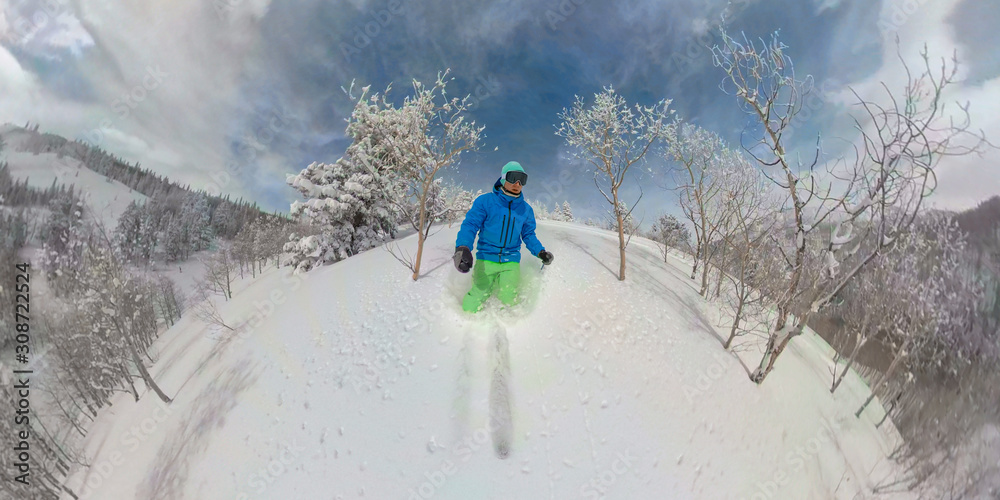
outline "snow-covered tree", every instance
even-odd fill
[[[663,245],[662,254],[666,263],[668,254],[670,248],[680,249],[682,250],[686,248],[690,241],[690,230],[672,214],[664,214],[655,222],[651,230],[651,239]]]
[[[718,221],[705,234],[717,234],[717,242],[705,253],[706,257],[718,256],[704,265],[714,264],[717,271],[717,279],[714,294],[716,298],[722,297],[724,305],[732,315],[732,324],[723,348],[730,349],[736,336],[767,331],[766,318],[770,316],[772,284],[785,272],[783,264],[772,251],[769,237],[775,225],[774,213],[777,203],[761,171],[740,156],[724,154],[720,169],[715,174],[719,181],[719,195],[708,204],[710,215],[705,219]],[[702,293],[707,293],[707,283],[703,281]],[[724,282],[728,285],[723,297],[722,286]],[[721,215],[721,219],[715,219],[716,214]]]
[[[620,227],[626,237],[625,244],[638,230],[638,223],[634,218],[629,207],[622,201],[618,201],[617,210],[610,210],[606,219],[605,228],[611,231],[617,231]]]
[[[568,222],[573,222],[574,219],[571,207],[567,199],[563,204],[561,208],[561,220]]]
[[[221,244],[218,249],[202,259],[205,271],[204,276],[204,286],[208,286],[214,291],[220,292],[227,301],[232,298],[232,284],[235,278],[235,274],[237,263],[233,255],[231,245],[227,244]]]
[[[154,298],[155,304],[166,325],[171,327],[181,316],[184,309],[184,296],[173,281],[165,276],[160,276],[155,280],[154,287],[155,291]]]
[[[727,169],[738,163],[738,155],[727,148],[718,135],[691,124],[683,124],[670,130],[669,145],[664,151],[667,159],[679,166],[673,170],[674,183],[678,192],[679,205],[684,216],[691,224],[694,230],[695,248],[691,274],[693,280],[700,265],[702,268],[702,294],[706,294],[709,268],[707,263],[712,257],[720,239],[718,232],[731,207],[723,195],[721,182]]]
[[[237,233],[237,215],[232,204],[228,202],[222,202],[218,207],[213,214],[211,224],[213,232],[221,237],[232,238]]]
[[[412,272],[412,279],[416,280],[419,276],[424,244],[433,223],[445,217],[451,209],[443,198],[441,181],[437,177],[441,172],[458,164],[464,152],[478,150],[482,127],[467,119],[466,113],[469,108],[471,96],[463,98],[448,98],[446,91],[448,70],[439,74],[434,85],[429,87],[416,80],[412,82],[412,93],[398,107],[388,99],[391,85],[381,94],[368,95],[369,87],[364,87],[355,107],[348,129],[352,137],[363,139],[358,158],[387,194],[388,198],[396,204],[397,210],[418,234],[418,244],[415,260],[400,259]]]
[[[148,263],[156,244],[156,230],[154,221],[146,206],[132,201],[120,217],[114,235],[115,243],[124,257],[131,262],[142,263]]]
[[[211,216],[208,197],[204,193],[200,193],[190,196],[183,209],[181,217],[185,222],[185,226],[188,236],[188,243],[190,247],[190,251],[201,251],[209,248],[214,238],[214,234],[211,223]]]
[[[893,361],[872,386],[872,393],[857,412],[861,413],[884,383],[900,368],[937,377],[950,375],[967,366],[980,351],[983,343],[980,338],[973,338],[971,327],[982,292],[982,283],[964,269],[963,255],[966,251],[965,236],[948,216],[929,216],[917,224],[917,230],[900,235],[894,252],[888,252],[891,260],[875,268],[875,275],[886,278],[887,282],[877,285],[893,291],[876,296],[862,293],[861,297],[875,300],[862,314],[870,314],[878,329],[886,334],[893,351]],[[849,324],[857,323],[856,317]]]
[[[620,197],[620,189],[631,166],[644,160],[649,148],[664,137],[669,129],[674,128],[674,123],[670,118],[675,112],[669,108],[670,100],[662,100],[651,107],[636,104],[633,109],[611,86],[596,95],[594,103],[588,107],[579,95],[570,109],[564,109],[559,116],[562,121],[556,133],[566,139],[567,144],[573,148],[576,157],[586,161],[582,162],[592,171],[598,188],[609,204],[614,214],[619,235],[619,251],[620,257],[619,280],[625,280],[625,254],[627,229],[625,218],[635,205],[623,211],[624,202]]]
[[[305,235],[288,242],[283,251],[291,253],[290,263],[297,273],[307,271],[325,263],[335,262],[376,246],[395,235],[395,224],[398,214],[376,179],[357,159],[366,137],[356,137],[343,156],[332,164],[314,162],[297,175],[289,175],[287,182],[302,194],[308,201],[292,203],[290,213],[300,221],[316,228],[316,234]],[[387,176],[389,172],[381,172],[381,176]]]
[[[186,259],[190,252],[189,233],[181,216],[174,215],[168,215],[165,219],[165,225],[164,234],[162,240],[166,259],[171,262],[180,261]]]
[[[887,250],[902,235],[906,233],[936,185],[935,170],[941,158],[980,152],[987,143],[985,137],[972,131],[967,106],[950,113],[941,97],[956,80],[956,65],[942,61],[940,68],[932,67],[926,48],[923,52],[923,69],[912,73],[905,61],[901,61],[907,80],[899,96],[886,87],[884,104],[856,95],[861,113],[854,120],[859,136],[854,161],[828,162],[826,177],[815,171],[821,155],[818,140],[815,157],[805,166],[787,155],[787,135],[811,88],[811,78],[796,80],[794,65],[776,34],[766,43],[735,39],[722,31],[722,45],[713,48],[714,64],[725,71],[724,89],[736,95],[743,110],[759,121],[763,136],[749,151],[774,185],[784,193],[783,212],[789,214],[790,231],[780,232],[779,248],[789,266],[784,291],[775,295],[777,316],[760,364],[750,377],[756,382],[762,382],[789,341],[802,333],[812,314],[829,304],[860,271]],[[807,270],[821,266],[824,271],[808,277]],[[865,239],[872,244],[863,247],[858,244]]]
[[[472,191],[466,190],[460,185],[456,184],[449,184],[444,187],[444,197],[449,208],[448,214],[445,219],[450,223],[463,220],[468,211],[477,197],[482,194],[482,189],[474,193]]]
[[[90,362],[104,367],[99,369],[107,379],[105,387],[127,384],[138,401],[138,393],[132,385],[132,369],[162,401],[168,403],[172,400],[165,395],[148,371],[142,358],[154,341],[158,330],[154,305],[154,289],[147,280],[129,270],[111,238],[99,225],[94,236],[84,248],[84,264],[81,271],[70,278],[77,293],[68,297],[84,331],[76,331],[64,341],[74,343],[74,350],[90,349]]]
[[[41,231],[42,247],[38,253],[39,262],[50,282],[71,278],[82,270],[84,249],[87,244],[90,232],[83,219],[83,202],[71,196],[65,195],[53,199],[49,204],[50,214]],[[71,286],[74,281],[70,279],[65,285],[53,287],[57,294],[74,292]]]

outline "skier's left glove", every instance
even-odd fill
[[[543,250],[538,253],[538,257],[543,261],[543,265],[548,265],[552,263],[554,256],[550,251]]]

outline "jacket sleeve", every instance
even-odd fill
[[[535,234],[536,226],[536,222],[533,210],[529,207],[530,218],[522,225],[521,237],[529,251],[532,255],[537,257],[540,251],[544,250],[543,246],[537,238]]]
[[[458,233],[456,243],[456,248],[460,246],[465,246],[472,250],[478,232],[482,229],[486,216],[486,210],[485,201],[481,195],[475,199],[470,209],[467,213],[461,225],[461,229]]]

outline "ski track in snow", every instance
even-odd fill
[[[153,370],[168,394],[177,392],[169,419],[103,481],[90,498],[299,498],[501,499],[506,498],[748,498],[781,471],[791,478],[775,492],[774,498],[801,498],[820,493],[848,499],[869,480],[855,471],[874,469],[889,443],[867,420],[846,419],[835,433],[852,433],[802,457],[802,470],[785,456],[817,435],[836,412],[845,415],[865,396],[860,380],[847,379],[834,402],[811,364],[823,362],[805,335],[795,342],[765,386],[753,386],[735,357],[723,351],[704,304],[679,268],[664,264],[649,243],[635,237],[629,245],[627,281],[617,281],[617,240],[614,234],[576,225],[540,222],[538,236],[559,258],[541,273],[537,259],[523,252],[524,303],[503,319],[509,351],[510,455],[503,461],[494,455],[488,430],[492,375],[490,311],[473,316],[462,312],[460,303],[472,277],[454,272],[450,259],[457,227],[442,230],[428,240],[420,279],[416,281],[381,247],[294,279],[284,270],[270,270],[255,281],[242,281],[234,301],[219,304],[221,313],[243,327],[243,337],[222,345],[206,339],[212,330],[188,315],[158,341],[186,352],[170,351],[168,367]],[[92,443],[93,463],[122,448],[118,438],[153,408],[148,396],[135,405],[125,397],[114,400],[115,415],[101,414],[94,436],[112,436],[110,444]],[[220,395],[219,383],[252,371],[230,390]],[[271,311],[251,327],[246,323],[269,303]],[[852,486],[832,494],[844,473]],[[181,445],[178,436],[193,436],[199,444]],[[212,361],[192,378],[193,369],[205,358]],[[284,292],[287,301],[274,302],[274,291]],[[495,296],[486,307],[496,310]]]

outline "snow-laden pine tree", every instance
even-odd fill
[[[398,217],[396,206],[387,196],[398,191],[388,171],[372,172],[357,160],[368,139],[362,136],[349,146],[343,157],[331,164],[315,162],[298,174],[288,176],[287,182],[306,198],[305,202],[296,201],[292,204],[290,212],[293,217],[316,228],[319,233],[291,239],[284,247],[284,251],[291,254],[289,264],[294,267],[296,273],[308,271],[322,264],[339,261],[357,253],[374,247],[395,236],[395,224]]]
[[[233,238],[235,235],[236,219],[232,204],[226,201],[219,204],[212,217],[212,228],[215,233],[221,237],[226,238]]]
[[[190,250],[190,246],[189,233],[181,216],[168,214],[164,218],[165,223],[164,228],[163,243],[165,256],[167,261],[172,262],[181,261],[187,258]]]
[[[540,210],[537,214],[537,218],[543,220],[548,220],[552,218],[550,213],[548,210],[547,206],[543,205],[542,205]]]
[[[136,263],[148,263],[156,244],[157,233],[154,221],[146,205],[132,201],[119,218],[114,234],[114,240],[121,253],[128,261]]]
[[[130,261],[135,261],[138,253],[138,245],[140,238],[142,227],[142,221],[141,210],[138,204],[133,200],[127,207],[118,220],[118,224],[114,233],[114,241],[119,250],[126,259]]]
[[[561,216],[563,221],[569,222],[573,222],[574,219],[571,207],[567,199],[563,204],[561,208]]]
[[[211,223],[211,212],[207,195],[203,193],[199,193],[190,195],[182,210],[182,216],[188,236],[189,252],[199,251],[204,250],[209,248],[214,238],[214,235]]]
[[[140,242],[138,256],[141,261],[146,263],[150,262],[157,247],[160,235],[159,230],[159,222],[152,206],[147,203],[142,206],[143,208],[141,216],[141,229],[139,233],[139,240]]]
[[[598,188],[609,204],[616,219],[620,255],[619,280],[625,280],[626,244],[626,234],[631,234],[624,218],[632,209],[620,210],[624,203],[620,196],[620,189],[631,166],[645,160],[645,155],[653,145],[665,137],[667,131],[675,126],[671,118],[675,111],[669,108],[670,100],[662,100],[654,105],[630,107],[622,96],[609,86],[596,95],[593,105],[587,106],[579,95],[570,109],[564,109],[559,116],[562,121],[556,133],[566,139],[567,144],[573,148],[575,156],[594,173]]]

